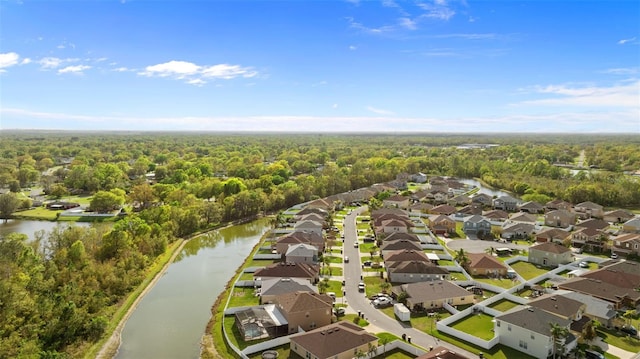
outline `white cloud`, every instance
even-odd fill
[[[151,66],[147,66],[144,71],[137,74],[149,77],[169,77],[177,79],[186,79],[187,83],[201,85],[207,83],[200,78],[217,79],[231,79],[239,77],[248,78],[255,77],[258,73],[249,67],[243,67],[239,65],[221,64],[206,66],[201,66],[190,62],[173,60],[168,62]]]
[[[75,65],[71,66],[68,66],[58,70],[58,73],[61,74],[68,73],[81,74],[86,70],[87,70],[91,68],[91,66],[83,65]]]
[[[636,39],[636,37],[631,38],[627,39],[622,39],[617,42],[619,45],[623,45],[627,43],[634,42]]]
[[[17,53],[13,52],[8,52],[10,53],[0,53],[0,72],[6,71],[4,69],[15,65],[19,63],[19,59],[20,57]]]
[[[192,79],[186,82],[189,84],[197,86],[201,86],[207,83],[205,81],[201,79],[197,78],[198,79]]]
[[[452,18],[456,13],[454,10],[447,6],[447,2],[437,0],[432,3],[425,3],[427,2],[418,3],[418,6],[425,12],[420,16],[434,19],[442,20],[446,21]]]
[[[81,60],[77,58],[65,58],[65,59],[54,57],[46,57],[39,60],[37,64],[40,64],[42,69],[54,69],[59,67],[66,63],[68,63],[77,62]]]
[[[395,115],[395,113],[391,111],[382,109],[376,108],[372,106],[368,106],[365,108],[369,111],[379,115],[383,115],[387,116],[391,115]]]
[[[399,19],[400,26],[407,29],[412,30],[416,30],[417,28],[417,23],[409,18],[406,18],[404,17]]]
[[[31,63],[33,61],[29,58],[24,58],[21,62],[21,63],[19,64],[24,65]]]
[[[635,110],[592,112],[564,112],[537,115],[517,114],[502,116],[446,118],[412,117],[405,118],[378,116],[351,117],[345,116],[277,116],[214,117],[206,116],[160,117],[146,117],[83,115],[34,111],[25,109],[0,107],[4,128],[28,129],[33,128],[34,120],[39,124],[37,128],[47,129],[71,129],[90,128],[94,130],[139,130],[226,131],[278,131],[301,132],[362,132],[364,128],[368,132],[417,132],[424,131],[445,133],[450,132],[464,132],[468,133],[489,132],[603,133],[637,133],[640,129],[637,121],[639,113]]]
[[[119,67],[117,68],[112,69],[112,71],[117,72],[123,72],[134,71],[126,67]]]
[[[639,73],[639,68],[635,68],[631,67],[633,68],[613,68],[602,71],[604,73],[618,75],[635,75]]]
[[[525,105],[568,106],[595,107],[611,107],[634,108],[640,110],[640,103],[639,99],[640,89],[640,81],[633,78],[630,82],[617,84],[612,86],[581,86],[559,85],[537,86],[532,89],[539,94],[552,95],[556,95],[554,97],[525,101],[520,103]]]
[[[333,109],[336,109],[340,106],[336,103],[334,103],[332,106]]]
[[[349,50],[354,51],[358,48],[354,45],[350,45],[349,48]]]

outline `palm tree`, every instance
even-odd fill
[[[600,323],[596,320],[589,320],[591,321],[587,322],[583,328],[582,333],[582,338],[589,343],[594,339],[597,337],[597,328],[599,324]]]
[[[319,293],[323,294],[326,293],[326,292],[329,287],[329,280],[328,278],[324,278],[323,280],[318,283],[318,289]]]
[[[551,328],[550,333],[551,333],[551,337],[553,344],[553,358],[556,359],[556,354],[558,347],[563,348],[564,343],[564,339],[568,336],[569,332],[567,328],[553,322],[550,323]]]
[[[387,292],[391,287],[391,283],[385,281],[381,283],[380,284],[380,288],[383,293],[387,293]]]
[[[486,247],[485,252],[492,256],[494,255],[495,251],[494,247],[492,246],[487,248]]]
[[[355,353],[355,357],[359,359],[362,359],[366,357],[368,355],[365,352],[360,349],[357,349]]]
[[[636,313],[637,312],[633,309],[629,309],[631,310],[626,310],[624,314],[621,316],[626,319],[626,324],[629,325],[631,324],[631,320],[635,317]]]
[[[455,252],[455,254],[454,259],[458,262],[460,266],[462,266],[466,271],[470,261],[470,260],[465,251],[462,248]]]
[[[392,340],[389,338],[390,337],[384,336],[379,339],[379,344],[383,346],[383,357],[386,358],[386,345]]]
[[[367,356],[369,356],[371,358],[375,357],[377,353],[377,346],[371,343],[368,343],[368,347]]]

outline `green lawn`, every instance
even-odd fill
[[[472,315],[466,317],[461,320],[454,323],[450,326],[453,328],[472,335],[485,340],[491,340],[494,336],[493,327],[493,317],[483,313]]]
[[[505,312],[519,305],[518,303],[513,302],[506,299],[502,299],[498,301],[489,305],[489,307],[503,312]]]
[[[39,207],[27,210],[13,213],[16,218],[28,218],[44,220],[49,220],[53,221],[57,218],[57,214],[62,212],[62,210],[58,210],[56,211],[47,209],[43,207]]]
[[[503,288],[508,289],[520,283],[519,282],[518,280],[514,281],[510,279],[498,279],[488,278],[478,277],[474,277],[474,280]]]
[[[362,318],[360,318],[356,315],[358,314],[345,314],[341,319],[341,320],[345,320],[350,322],[355,323],[354,321],[357,317],[358,322],[356,324],[360,326],[361,327],[365,327],[369,325],[369,322]]]
[[[450,277],[452,281],[460,280],[462,281],[467,280],[466,276],[461,272],[450,272]]]
[[[271,350],[275,350],[278,354],[278,358],[295,358],[293,357],[299,358],[301,358],[294,353],[295,352],[290,352],[290,347],[289,343],[284,345],[273,348],[268,349]],[[254,354],[250,355],[249,356],[250,359],[262,359],[262,353],[261,351]]]
[[[329,262],[332,263],[343,263],[343,258],[340,256],[333,256],[324,254],[329,258]]]
[[[368,243],[360,243],[359,245],[359,249],[360,253],[370,254],[370,252],[372,249],[376,251],[380,250],[379,249],[376,245],[375,242],[370,242]]]
[[[518,262],[511,264],[512,269],[513,269],[525,279],[529,280],[543,274],[548,272],[548,269],[540,267],[539,269],[536,265],[526,262],[522,261],[518,261]]]
[[[441,266],[453,266],[456,264],[452,261],[446,260],[438,260],[438,265]]]
[[[248,261],[244,268],[251,267],[262,267],[267,266],[274,263],[274,261],[272,260],[260,260],[250,259],[252,260]],[[253,255],[253,254],[254,253],[250,254]]]
[[[253,280],[253,273],[242,273],[239,278],[239,280]]]
[[[342,283],[339,281],[335,281],[331,280],[327,283],[329,283],[329,288],[328,286],[327,292],[332,292],[336,293],[336,297],[342,297],[343,295]]]
[[[248,306],[259,305],[259,297],[254,295],[254,289],[252,288],[238,287],[234,287],[231,295],[231,299],[229,303],[229,307]]]
[[[365,276],[363,280],[366,286],[365,285],[365,290],[367,297],[382,292],[382,290],[380,286],[384,281],[385,280],[378,277],[380,276]]]
[[[634,353],[640,352],[640,339],[628,337],[624,333],[620,332],[619,333],[614,330],[610,330],[605,328],[601,328],[598,330],[598,334],[606,343]]]
[[[530,297],[531,296],[533,292],[531,289],[527,288],[522,290],[521,290],[515,293],[517,295],[524,298],[526,297]]]
[[[476,346],[467,342],[446,334],[435,331],[433,335],[441,340],[445,341],[473,353],[483,353],[484,358],[491,359],[511,359],[515,358],[520,359],[536,359],[533,357],[525,354],[516,350],[500,344],[496,345],[488,350]]]
[[[340,276],[343,274],[343,268],[341,267],[333,266],[327,267],[325,266],[321,268],[320,273],[321,275]]]

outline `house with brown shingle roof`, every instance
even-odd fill
[[[405,209],[409,207],[410,199],[410,198],[405,196],[399,195],[395,195],[383,200],[383,207],[400,208]]]
[[[570,237],[571,233],[567,231],[557,228],[549,228],[536,234],[536,242],[553,242],[561,244],[565,241],[564,240]]]
[[[391,262],[387,269],[389,281],[393,283],[410,283],[437,280],[446,280],[449,276],[449,271],[430,262],[418,261],[404,261],[400,262]]]
[[[491,206],[493,201],[493,197],[487,194],[481,193],[477,193],[470,199],[472,199],[472,203],[478,203],[482,205],[487,207]]]
[[[439,214],[448,216],[456,212],[456,208],[452,206],[444,204],[432,208],[430,212],[430,213],[435,214]]]
[[[591,218],[580,222],[575,225],[576,228],[591,228],[603,231],[605,231],[610,227],[609,223],[601,219]]]
[[[384,256],[385,264],[387,266],[391,265],[391,263],[395,262],[412,261],[416,261],[431,262],[425,253],[421,250],[398,250],[400,251],[395,251],[388,254]]]
[[[315,287],[307,280],[295,278],[267,278],[262,280],[261,279],[260,294],[260,304],[265,304],[272,303],[277,295],[300,291],[316,292],[317,288]]]
[[[381,214],[376,216],[372,218],[372,222],[374,226],[374,227],[378,227],[382,225],[384,221],[390,220],[393,219],[405,222],[407,225],[412,225],[412,223],[407,214],[403,213],[404,214],[399,214],[390,213],[386,214]]]
[[[326,210],[321,208],[309,207],[305,207],[294,215],[294,219],[295,218],[301,217],[308,214],[313,214],[311,213],[317,214],[323,217],[323,218],[327,218],[329,216],[329,212]]]
[[[485,212],[484,215],[487,219],[497,221],[503,221],[508,219],[509,215],[507,212],[499,209],[495,210],[490,210]]]
[[[535,215],[523,212],[520,212],[515,214],[509,218],[509,221],[514,222],[519,222],[535,224],[537,222],[537,218]]]
[[[573,321],[579,321],[586,311],[586,305],[577,300],[561,295],[545,295],[529,302],[528,305],[554,314],[566,319]]]
[[[437,346],[430,351],[415,358],[416,359],[470,359],[470,358],[454,351],[450,349],[440,346]]]
[[[565,210],[570,211],[572,208],[574,206],[570,203],[559,199],[555,199],[555,200],[550,201],[545,204],[545,207],[547,211],[560,210]]]
[[[319,279],[319,267],[317,264],[297,263],[278,262],[259,269],[254,272],[254,279],[261,278],[278,278],[282,277],[287,278],[297,278],[306,279],[313,283],[317,283]]]
[[[410,283],[392,287],[392,293],[396,298],[401,292],[406,292],[408,296],[407,301],[407,307],[412,310],[426,309],[427,310],[441,308],[445,302],[453,306],[468,304],[472,304],[474,299],[474,294],[459,286],[449,281],[437,280],[433,281]]]
[[[604,213],[603,218],[606,221],[612,223],[623,223],[633,218],[634,214],[631,212],[627,210],[621,209],[618,209],[610,211]]]
[[[434,206],[431,204],[424,202],[419,202],[409,206],[409,210],[414,212],[429,213],[429,212]]]
[[[370,345],[378,346],[378,337],[369,333],[359,326],[347,321],[341,321],[330,325],[303,333],[290,336],[290,350],[297,354],[302,358],[325,359],[352,359],[357,351],[367,353]]]
[[[434,234],[441,235],[447,233],[454,233],[456,230],[456,223],[453,219],[448,216],[444,215],[439,215],[434,218],[429,218],[429,227]]]
[[[574,206],[574,210],[580,218],[602,218],[604,214],[603,206],[590,201],[579,203]]]
[[[469,215],[481,215],[483,211],[482,206],[482,205],[477,203],[473,203],[463,207],[455,213],[458,213],[456,214]]]
[[[606,248],[608,236],[606,232],[593,228],[580,228],[571,234],[572,246],[582,248],[589,251],[596,252],[603,252]]]
[[[525,212],[527,213],[534,214],[543,213],[544,211],[544,206],[541,204],[537,202],[533,201],[529,201],[519,205],[518,207],[521,212]]]
[[[630,273],[621,271],[611,267],[606,267],[598,270],[587,272],[580,277],[599,280],[621,288],[625,288],[633,290],[640,288],[640,274]]]
[[[451,198],[447,201],[448,204],[454,206],[459,206],[468,205],[471,203],[471,199],[468,195],[460,194],[462,195],[458,195]]]
[[[566,264],[573,261],[573,254],[569,248],[553,242],[546,242],[534,245],[529,248],[528,261],[531,263],[541,265],[543,266],[556,267],[561,264]]]
[[[492,277],[501,276],[506,276],[508,268],[500,261],[494,257],[488,254],[484,253],[467,253],[467,257],[469,258],[469,262],[468,266],[469,274],[476,276],[488,276]]]
[[[576,277],[563,282],[557,285],[559,288],[589,295],[612,303],[615,309],[619,310],[625,307],[637,308],[640,304],[640,292],[621,287],[605,282],[605,281],[581,277]]]
[[[395,232],[404,233],[409,233],[409,228],[414,226],[413,223],[408,222],[397,219],[389,219],[387,220],[383,220],[380,226],[376,226],[375,231],[377,233],[397,233]]]
[[[276,241],[273,247],[278,253],[283,255],[288,251],[289,246],[298,244],[303,243],[312,245],[317,248],[320,253],[324,251],[325,244],[324,240],[322,236],[314,232],[292,232],[292,233],[279,237]]]
[[[299,221],[294,224],[294,231],[297,232],[304,232],[315,233],[321,235],[322,235],[323,228],[323,224],[321,222],[309,220],[301,220],[303,221]]]
[[[520,222],[512,222],[508,221],[503,225],[502,230],[501,237],[506,239],[510,239],[527,238],[534,232],[535,228],[534,224],[530,223]]]
[[[555,227],[565,228],[570,226],[574,224],[576,216],[575,214],[566,210],[561,209],[559,210],[554,210],[547,212],[544,216],[544,222],[546,226]]]
[[[613,239],[613,245],[612,251],[618,254],[622,254],[626,255],[633,254],[640,257],[640,234],[632,233],[625,233]]]
[[[420,240],[416,234],[410,233],[403,233],[398,232],[394,233],[386,234],[386,236],[382,236],[384,242],[390,242],[400,240],[407,240],[415,242],[420,243]]]
[[[422,248],[419,242],[406,239],[398,239],[400,240],[384,241],[381,247],[380,246],[381,253],[383,257],[392,253],[390,252],[409,250],[422,251]]]
[[[296,333],[301,329],[306,331],[325,326],[331,323],[333,303],[333,298],[328,295],[305,291],[299,291],[297,292],[292,292],[279,295],[274,298],[274,302],[281,313],[286,319],[288,323],[288,334]]]

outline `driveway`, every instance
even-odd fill
[[[353,245],[357,239],[356,220],[357,215],[366,210],[366,207],[361,207],[345,217],[343,222],[345,239],[343,248],[344,255],[351,257],[349,263],[345,263],[343,271],[345,281],[346,301],[349,307],[346,311],[357,313],[359,311],[370,324],[367,330],[375,333],[380,332],[387,332],[392,333],[400,337],[404,334],[411,338],[411,342],[420,346],[426,350],[430,347],[434,347],[440,345],[467,356],[470,358],[476,358],[478,354],[469,352],[445,342],[442,342],[431,336],[423,332],[413,328],[407,323],[401,322],[390,317],[373,307],[370,301],[364,293],[358,291],[357,287],[362,274],[359,249],[354,247]]]

